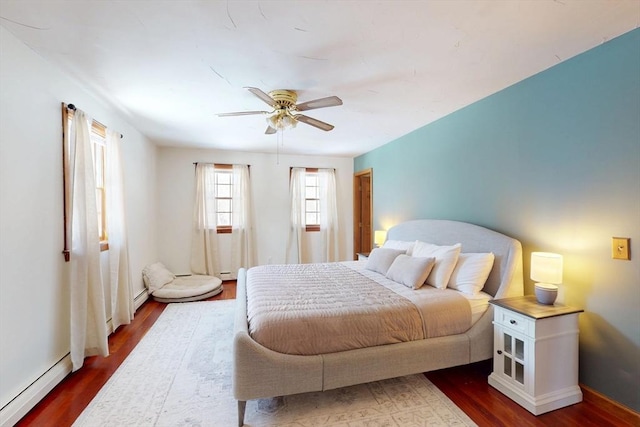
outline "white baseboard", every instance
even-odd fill
[[[146,301],[148,300],[149,296],[147,289],[143,289],[138,295],[134,297],[134,311],[138,312],[137,311],[142,304]]]
[[[10,427],[14,425],[34,407],[57,385],[72,371],[72,366],[70,354],[68,354],[59,361],[0,410],[0,427]],[[150,297],[145,289],[134,298],[134,302],[135,312]],[[110,319],[106,324],[110,334],[112,331],[112,327]]]
[[[17,423],[24,416],[59,383],[71,372],[72,366],[70,354],[68,354],[53,366],[0,410],[0,427],[10,427]]]

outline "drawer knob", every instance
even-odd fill
[[[517,321],[513,319],[512,320],[511,318],[510,323],[513,325],[517,324]]]

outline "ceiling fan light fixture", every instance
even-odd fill
[[[297,120],[286,110],[278,110],[273,114],[267,117],[266,121],[271,127],[277,130],[282,130],[291,128],[295,128],[297,124]]]
[[[297,120],[289,114],[285,114],[283,118],[282,117],[282,122],[286,129],[287,128],[295,128],[297,124]]]

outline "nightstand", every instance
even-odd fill
[[[358,261],[367,260],[370,253],[371,252],[362,253],[364,252],[360,252],[358,253],[357,254],[357,259]]]
[[[494,346],[493,369],[488,380],[491,385],[535,415],[538,415],[582,401],[582,393],[578,383],[578,316],[581,310],[559,304],[551,305],[538,304],[534,295],[493,300],[489,302],[494,306]]]

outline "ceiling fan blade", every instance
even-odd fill
[[[329,131],[333,129],[335,127],[334,126],[316,119],[303,115],[299,114],[294,116],[296,120],[315,127],[325,131]]]
[[[296,105],[296,109],[299,111],[304,111],[313,109],[329,107],[342,105],[343,103],[339,97],[335,96],[327,97],[309,101],[302,103]]]
[[[259,88],[251,87],[246,87],[249,91],[259,98],[264,102],[273,108],[275,108],[276,104],[275,100],[270,96]]]
[[[249,115],[264,114],[268,114],[268,112],[264,111],[246,111],[244,112],[239,112],[221,113],[215,114],[219,117],[238,116]]]
[[[274,134],[278,131],[276,129],[270,126],[268,126],[265,132],[265,134],[269,135],[270,134]]]

